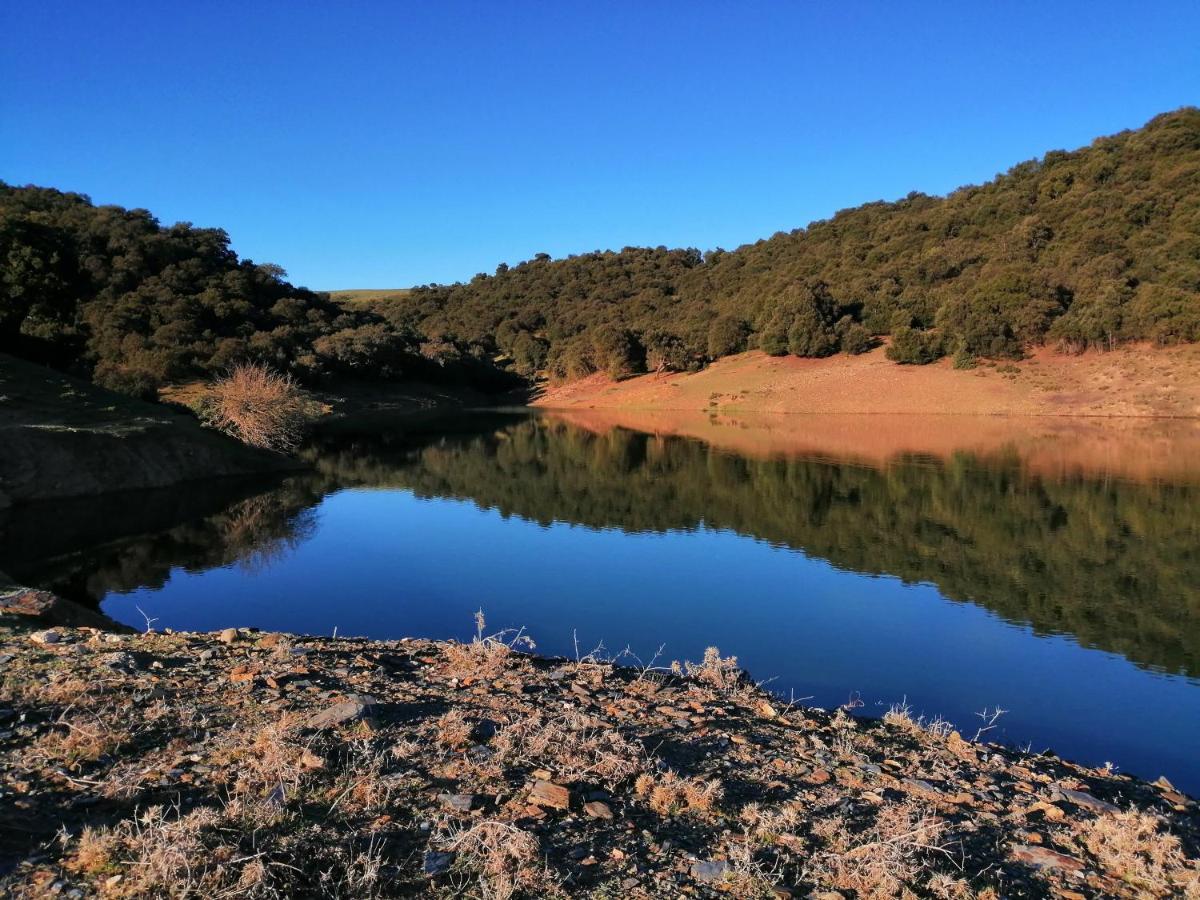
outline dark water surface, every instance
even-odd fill
[[[466,637],[481,606],[491,627],[526,626],[543,653],[572,655],[600,644],[648,659],[665,643],[661,661],[698,657],[715,644],[778,692],[828,707],[851,701],[872,715],[905,698],[915,712],[943,716],[973,736],[984,708],[1007,710],[989,737],[1151,777],[1165,774],[1179,787],[1200,794],[1200,482],[1175,465],[1164,473],[1095,462],[1096,438],[1087,439],[1087,465],[1047,467],[1017,442],[984,450],[877,458],[799,448],[758,453],[698,440],[534,415],[493,413],[324,440],[307,451],[315,470],[274,484],[226,484],[15,511],[0,528],[0,571],[101,606],[123,622],[199,631],[231,626],[380,637]]]

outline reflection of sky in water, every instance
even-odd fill
[[[946,601],[934,587],[843,571],[819,559],[732,533],[708,530],[635,535],[561,524],[545,527],[456,500],[421,500],[404,490],[343,490],[321,502],[311,534],[289,551],[253,567],[232,566],[195,574],[176,570],[163,589],[110,597],[104,609],[124,622],[141,623],[138,605],[163,626],[201,631],[242,624],[272,630],[376,636],[467,637],[476,608],[484,608],[490,628],[526,625],[543,653],[572,654],[576,631],[580,648],[590,649],[601,641],[614,653],[627,646],[646,660],[665,642],[664,659],[699,658],[706,646],[716,644],[777,691],[833,706],[858,693],[870,714],[905,696],[915,712],[945,715],[969,736],[980,723],[974,714],[985,706],[1009,709],[991,736],[1096,764],[1107,761],[1150,778],[1164,773],[1185,790],[1200,792],[1200,682],[1148,671],[1115,654],[1082,648],[1067,637],[1038,637],[972,604]]]

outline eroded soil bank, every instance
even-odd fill
[[[119,490],[157,488],[200,479],[251,475],[298,468],[294,461],[278,455],[254,450],[203,427],[190,415],[116,394],[51,370],[0,353],[0,506],[66,497],[89,496]]]
[[[840,355],[823,359],[769,357],[757,350],[721,359],[696,374],[669,373],[646,375],[617,382],[600,375],[546,389],[534,404],[549,408],[608,408],[814,414],[932,414],[1033,416],[1200,417],[1200,344],[1167,348],[1128,346],[1111,351],[1069,355],[1038,347],[1022,362],[984,363],[971,370],[955,370],[948,358],[926,366],[900,365],[887,360],[882,347],[860,356]]]
[[[761,690],[714,650],[702,663],[664,670],[620,667],[599,660],[550,660],[517,653],[502,639],[460,643],[307,637],[230,629],[218,634],[117,634],[86,628],[40,628],[12,615],[0,619],[3,688],[0,705],[0,891],[10,896],[348,896],[841,897],[1200,896],[1200,818],[1195,801],[1167,785],[996,746],[896,710],[881,721],[787,704]]]

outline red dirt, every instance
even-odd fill
[[[948,359],[928,366],[901,366],[887,360],[881,348],[858,357],[841,355],[827,359],[773,358],[756,351],[722,359],[697,374],[645,375],[616,383],[600,375],[547,389],[534,405],[549,408],[582,408],[680,410],[711,410],[726,413],[871,413],[1035,416],[1200,417],[1200,345],[1161,349],[1133,346],[1110,352],[1067,355],[1043,347],[1018,364],[985,364],[968,371],[955,370]]]

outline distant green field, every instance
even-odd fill
[[[396,299],[404,297],[410,293],[410,289],[402,288],[400,289],[354,289],[331,291],[327,292],[333,300],[344,303],[350,303]]]

